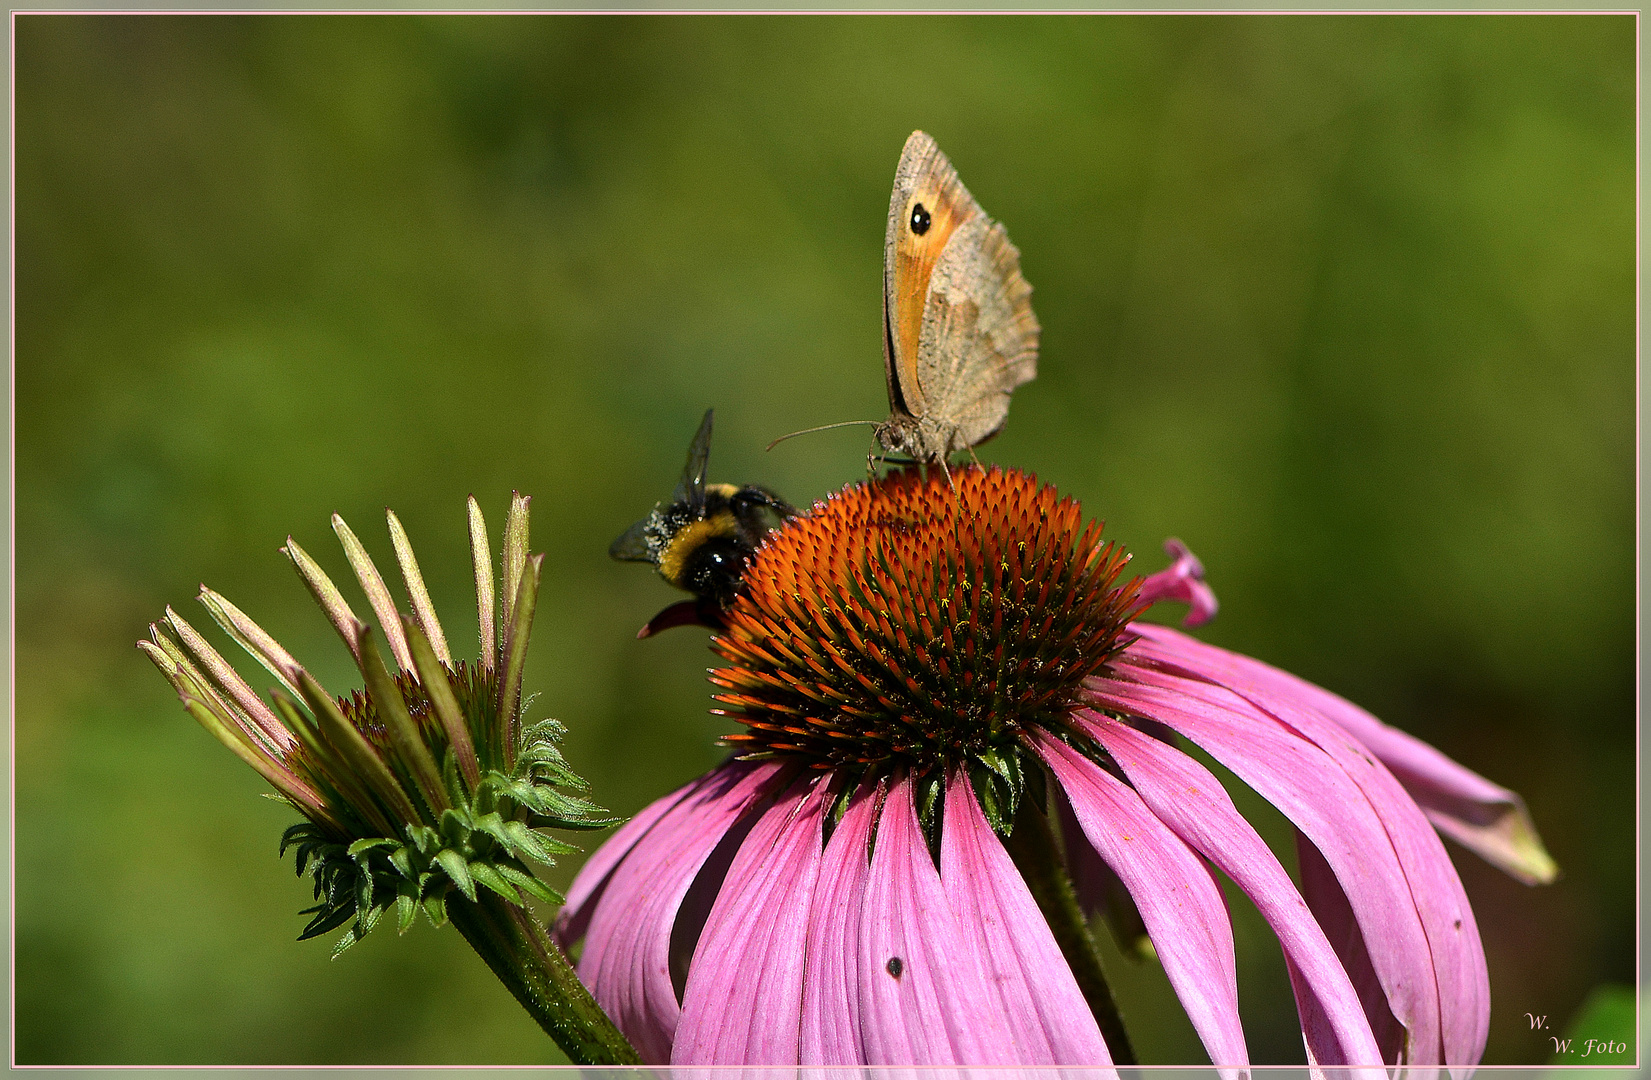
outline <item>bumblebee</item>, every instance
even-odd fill
[[[770,529],[769,515],[781,521],[797,514],[792,506],[769,489],[756,485],[707,484],[705,480],[714,411],[708,409],[689,447],[686,465],[669,502],[657,504],[649,515],[633,525],[610,546],[609,555],[616,560],[652,563],[667,583],[694,594],[697,599],[676,603],[655,616],[637,635],[640,639],[674,626],[696,624],[720,630],[724,625],[722,614],[737,594],[746,562]]]

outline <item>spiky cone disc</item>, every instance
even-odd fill
[[[1085,680],[1128,642],[1123,629],[1139,607],[1136,581],[1118,582],[1130,556],[1114,544],[1101,542],[1101,522],[1084,523],[1080,505],[1019,470],[975,468],[950,473],[905,471],[842,490],[772,533],[747,566],[743,588],[712,647],[728,664],[711,673],[720,713],[745,726],[724,740],[745,758],[792,757],[818,769],[887,770],[904,767],[925,776],[953,766],[1018,758],[1021,741],[1034,728],[1061,730]]]

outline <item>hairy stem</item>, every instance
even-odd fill
[[[1137,1060],[1101,965],[1098,951],[1056,847],[1049,820],[1027,799],[1022,799],[1011,836],[1004,843],[1043,914],[1095,1018],[1116,1065],[1124,1066],[1137,1065]]]
[[[460,933],[535,1020],[575,1064],[584,1065],[639,1065],[640,1056],[580,983],[570,963],[529,911],[481,889],[474,903],[452,895],[447,914]]]

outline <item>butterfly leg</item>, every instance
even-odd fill
[[[945,457],[941,457],[936,461],[942,469],[947,481],[948,485],[955,497],[957,497],[957,490],[955,482],[950,471]]]

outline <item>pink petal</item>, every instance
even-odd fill
[[[1292,965],[1309,1053],[1321,1064],[1381,1065],[1381,1057],[1357,995],[1327,939],[1277,859],[1234,806],[1217,779],[1189,756],[1116,720],[1086,710],[1075,714],[1083,728],[1097,738],[1122,768],[1146,805],[1178,836],[1225,872],[1252,900],[1279,939],[1287,961]],[[1167,722],[1175,719],[1159,709],[1148,714]]]
[[[1359,883],[1351,898],[1365,937],[1378,944],[1373,960],[1392,1009],[1409,1033],[1406,1063],[1432,1065],[1442,1064],[1440,1002],[1429,942],[1411,893],[1411,883],[1379,815],[1359,786],[1323,751],[1225,688],[1182,678],[1155,669],[1120,663],[1115,670],[1140,683],[1092,679],[1087,690],[1107,707],[1152,718],[1185,734],[1277,807],[1323,851],[1339,880]]]
[[[1219,605],[1212,589],[1204,581],[1204,568],[1201,563],[1179,539],[1169,538],[1163,546],[1174,560],[1171,566],[1144,579],[1140,585],[1139,599],[1149,605],[1164,600],[1173,600],[1188,603],[1191,607],[1182,624],[1189,627],[1200,625],[1211,620],[1218,611]]]
[[[834,1065],[857,1066],[867,1061],[863,1048],[859,1008],[862,965],[859,944],[862,906],[870,865],[870,841],[880,793],[865,787],[854,796],[826,846],[819,869],[809,917],[801,1028],[801,1062],[806,1065]]]
[[[805,952],[811,902],[821,861],[823,812],[828,800],[826,777],[819,774],[798,782],[763,813],[735,856],[700,935],[684,991],[681,1016],[672,1047],[672,1065],[735,1064],[798,1065]]]
[[[958,925],[918,823],[910,778],[903,777],[888,794],[878,827],[861,910],[858,1003],[866,1065],[964,1065],[1015,1064],[1006,1019],[980,999],[984,978],[975,936]]]
[[[1298,830],[1296,837],[1302,894],[1341,960],[1359,996],[1386,1064],[1399,1062],[1408,1033],[1388,1006],[1386,993],[1375,970],[1370,952],[1350,903],[1331,868],[1317,848]],[[1421,1070],[1412,1069],[1408,1074],[1412,1080],[1421,1080]]]
[[[1483,951],[1470,905],[1440,840],[1399,782],[1342,726],[1326,718],[1316,708],[1327,692],[1297,695],[1279,679],[1264,683],[1234,681],[1226,685],[1325,751],[1361,789],[1379,816],[1410,881],[1412,894],[1427,937],[1438,980],[1444,1060],[1454,1075],[1465,1073],[1482,1055],[1489,1022],[1489,988]],[[1161,628],[1153,628],[1128,650],[1130,657],[1154,658],[1195,678],[1213,679],[1234,656],[1179,635],[1165,637]],[[1318,690],[1295,679],[1297,686]]]
[[[613,869],[627,856],[634,845],[658,820],[700,784],[698,780],[650,804],[625,823],[585,861],[568,890],[565,902],[559,912],[553,930],[558,945],[566,952],[586,934],[592,913],[600,902]]]
[[[1437,829],[1517,879],[1533,885],[1554,881],[1558,868],[1547,853],[1520,796],[1458,764],[1432,746],[1386,724],[1337,695],[1252,658],[1205,645],[1167,628],[1140,624],[1130,628],[1145,638],[1144,648],[1159,648],[1186,659],[1196,658],[1199,670],[1258,700],[1276,695],[1313,709],[1354,736],[1391,770]]]
[[[1042,914],[1001,842],[990,828],[965,775],[948,779],[941,842],[941,879],[963,932],[975,934],[979,953],[985,960],[987,981],[981,989],[988,1006],[1005,1014],[1015,1063],[1022,1065],[1111,1065],[1111,1058],[1093,1015]]]
[[[781,767],[774,763],[728,762],[704,776],[640,836],[612,873],[590,920],[578,971],[593,996],[649,1063],[668,1063],[680,1009],[669,971],[671,933],[682,901],[697,873],[732,826],[770,790]]]
[[[1126,884],[1137,905],[1168,977],[1214,1063],[1225,1071],[1246,1068],[1248,1061],[1237,1005],[1236,965],[1230,922],[1221,892],[1204,863],[1152,813],[1138,794],[1060,740],[1039,733],[1034,745],[1063,787],[1088,841]]]
[[[1066,869],[1081,909],[1091,920],[1098,914],[1104,917],[1114,940],[1121,952],[1136,959],[1157,959],[1138,910],[1125,885],[1087,841],[1063,790],[1057,785],[1055,789],[1057,809],[1065,850]]]

